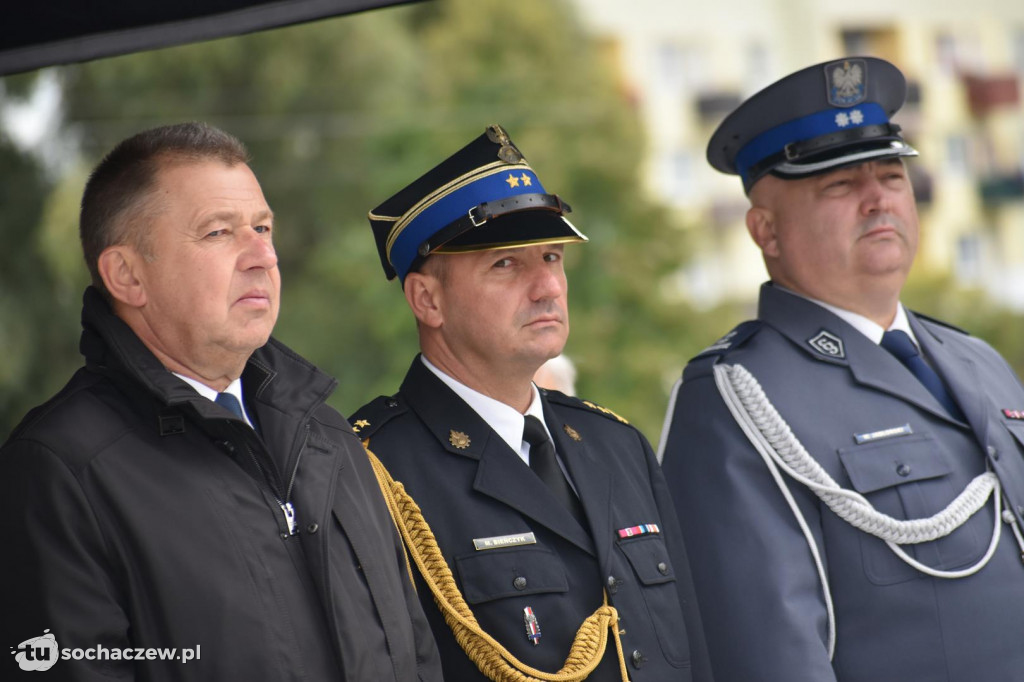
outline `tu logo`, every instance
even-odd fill
[[[55,637],[47,628],[43,635],[21,642],[16,649],[11,651],[22,670],[27,671],[44,671],[49,669],[55,664],[59,657],[59,651]]]

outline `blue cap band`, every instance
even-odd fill
[[[865,102],[854,107],[830,109],[789,121],[766,131],[751,140],[736,154],[735,161],[736,168],[746,185],[750,168],[767,158],[782,151],[790,144],[845,130],[871,125],[887,124],[889,120],[881,106],[873,102]]]
[[[401,229],[388,253],[388,259],[403,282],[418,253],[419,246],[443,228],[460,218],[466,216],[469,210],[483,203],[527,193],[546,193],[535,173],[526,166],[511,167],[505,166],[492,173],[484,176],[439,198],[421,211],[403,227],[396,223],[396,229]]]

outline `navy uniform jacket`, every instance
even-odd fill
[[[417,356],[397,395],[378,398],[350,418],[359,435],[415,499],[432,529],[464,597],[483,628],[523,662],[552,674],[562,667],[578,627],[602,602],[602,590],[607,588],[610,604],[618,609],[627,668],[633,681],[710,679],[686,554],[665,482],[649,444],[639,431],[600,409],[554,391],[541,391],[547,425],[582,501],[591,528],[584,530],[513,450],[470,407],[431,372]],[[464,681],[485,679],[456,642],[424,582],[417,573],[417,588],[438,642],[446,679]],[[589,680],[620,680],[614,642],[610,637],[604,658]],[[476,550],[473,539],[525,535],[532,532],[537,543]],[[535,647],[527,638],[523,614],[531,606],[543,636]],[[617,530],[654,523],[661,531],[620,539]]]
[[[1024,410],[1024,389],[1003,359],[988,345],[961,332],[908,312],[910,324],[930,363],[942,376],[970,423],[956,422],[896,358],[826,309],[768,284],[762,288],[758,318],[689,362],[673,408],[662,464],[682,522],[700,602],[706,605],[702,615],[713,667],[719,680],[886,682],[1007,682],[1024,680],[1024,564],[1010,528],[1003,523],[999,547],[989,564],[974,576],[958,579],[929,578],[898,559],[881,540],[853,528],[822,504],[805,486],[782,474],[812,532],[825,564],[835,610],[837,641],[833,664],[828,663],[825,601],[808,545],[768,468],[737,425],[716,388],[713,364],[740,364],[752,373],[802,444],[840,486],[860,492],[879,510],[899,519],[928,517],[940,511],[990,464],[998,475],[1019,523],[1024,503],[1024,421],[1008,418],[1003,410]],[[965,524],[943,539],[906,548],[912,556],[930,567],[949,570],[969,566],[983,556],[993,533],[992,499]],[[858,445],[857,434],[878,434]],[[834,338],[821,344],[822,330]]]

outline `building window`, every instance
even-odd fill
[[[744,75],[744,86],[746,94],[752,94],[759,91],[773,82],[776,77],[770,52],[765,46],[759,43],[747,46],[746,53],[746,69]]]
[[[659,86],[671,92],[679,92],[698,89],[703,86],[705,78],[700,52],[695,48],[674,42],[663,42],[656,46],[654,55],[656,72],[658,79]]]
[[[955,38],[949,34],[939,34],[936,39],[936,53],[937,61],[940,66],[943,73],[947,75],[956,75],[957,71],[957,48]]]
[[[861,30],[845,30],[842,35],[844,54],[852,56],[871,54],[871,40],[867,31]]]
[[[981,237],[977,234],[969,234],[961,236],[957,241],[956,248],[955,274],[958,280],[964,284],[973,284],[979,282],[983,271],[983,247]]]
[[[947,138],[946,143],[946,163],[947,171],[958,176],[964,176],[970,173],[969,152],[969,148],[967,138],[961,135],[952,135]]]
[[[696,162],[692,153],[681,149],[667,150],[662,154],[658,167],[657,190],[664,201],[675,206],[684,206],[692,204],[700,194],[697,184]]]
[[[1019,78],[1024,78],[1024,28],[1020,28],[1015,32],[1013,42],[1014,68]]]

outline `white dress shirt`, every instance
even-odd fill
[[[172,373],[176,376],[184,381],[192,387],[201,395],[214,402],[219,392],[196,380],[172,371]],[[250,419],[243,399],[241,379],[240,377],[234,380],[223,392],[232,394],[238,401],[242,409],[244,419],[251,428],[253,425]]]

